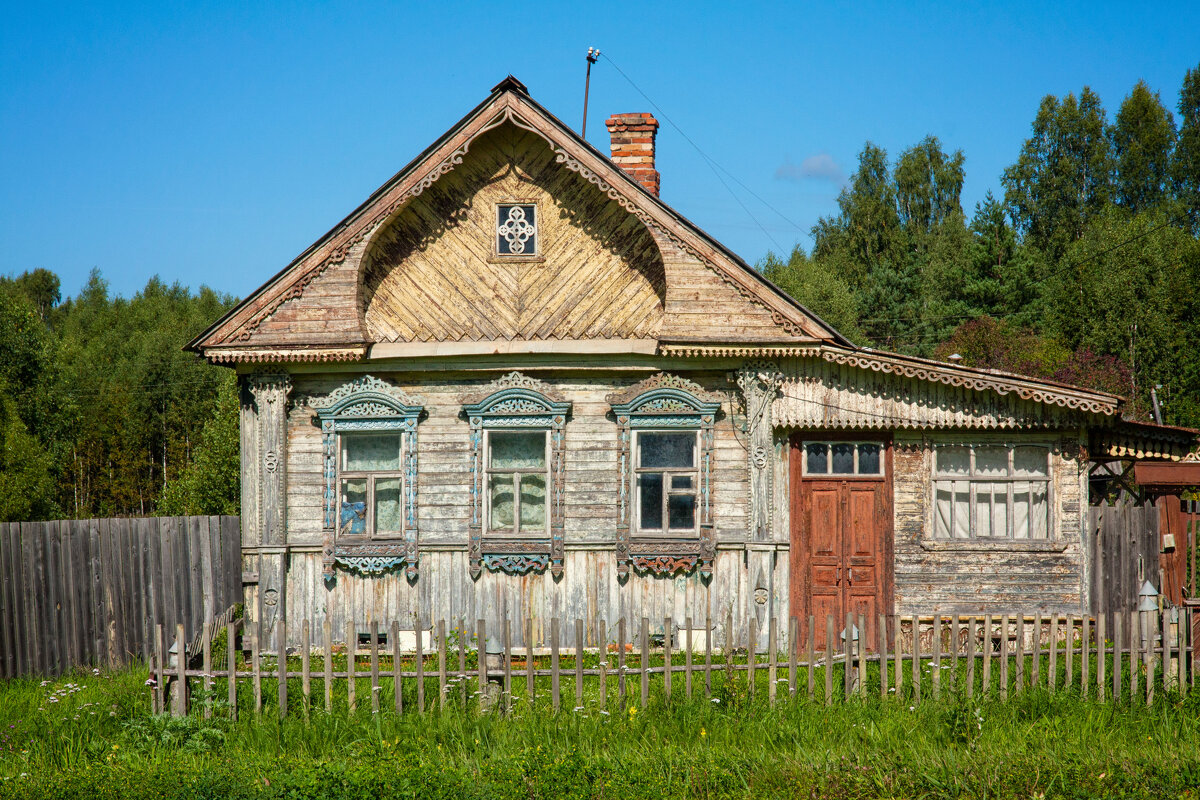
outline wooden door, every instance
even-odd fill
[[[877,620],[879,613],[891,614],[892,536],[891,442],[882,438],[822,437],[798,434],[793,438],[791,456],[792,535],[791,540],[791,607],[800,620],[801,642],[807,642],[809,614],[815,618],[814,642],[818,650],[825,646],[827,615],[834,614],[838,648],[847,613],[867,616],[865,645],[871,650],[878,641]],[[806,469],[811,451],[823,447],[831,454],[836,446],[844,457],[847,450],[854,450],[853,459],[839,465],[840,472],[833,469],[832,459],[827,459],[824,471]],[[859,452],[871,454],[861,459],[873,468],[859,470]]]

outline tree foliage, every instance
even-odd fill
[[[1123,100],[1111,125],[1099,97],[1091,90],[1042,100],[1015,162],[1002,172],[1003,202],[989,192],[967,222],[959,200],[966,161],[961,151],[948,152],[934,135],[901,152],[893,168],[884,149],[868,142],[860,153],[858,167],[839,196],[837,214],[814,225],[811,257],[798,247],[785,262],[771,253],[759,265],[769,277],[859,343],[942,359],[956,352],[965,364],[1071,383],[1126,396],[1131,414],[1148,419],[1151,387],[1165,403],[1166,422],[1200,425],[1200,242],[1200,66],[1185,74],[1178,102],[1179,126],[1157,93],[1140,80]]]

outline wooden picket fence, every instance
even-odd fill
[[[522,619],[524,647],[514,647],[514,621],[506,619],[490,640],[486,621],[439,621],[429,626],[372,623],[366,633],[349,624],[343,633],[301,621],[297,646],[282,657],[259,650],[264,631],[252,622],[239,638],[240,619],[213,628],[210,636],[200,636],[193,655],[181,627],[174,632],[174,652],[189,652],[188,659],[175,658],[159,625],[151,680],[154,709],[182,715],[201,707],[205,715],[271,711],[280,714],[358,710],[360,697],[374,714],[385,708],[421,713],[450,704],[482,710],[545,706],[557,713],[573,690],[574,710],[621,708],[701,693],[716,702],[735,693],[775,705],[782,697],[829,703],[857,697],[901,697],[914,704],[952,692],[1001,698],[1037,687],[1050,691],[1072,690],[1097,700],[1153,701],[1156,692],[1191,689],[1200,673],[1200,659],[1193,658],[1195,615],[1188,609],[1117,614],[1113,631],[1106,630],[1106,617],[1017,614],[966,616],[879,616],[877,643],[841,631],[868,631],[866,617],[826,618],[824,647],[817,648],[811,635],[801,638],[799,630],[814,631],[815,620],[769,621],[765,632],[751,619],[746,641],[713,641],[734,628],[732,617],[694,629],[690,618],[676,631],[670,618],[652,636],[650,619],[642,618],[636,628],[621,618],[614,627],[601,620],[548,621],[548,640],[535,647],[533,619]],[[274,642],[288,642],[288,624],[280,620]],[[588,641],[605,642],[604,647],[586,647]]]

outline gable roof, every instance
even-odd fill
[[[796,337],[854,347],[847,339],[764,277],[743,260],[640,185],[600,152],[530,97],[525,85],[510,75],[493,88],[490,95],[376,191],[355,210],[253,293],[187,344],[186,349],[202,353],[212,348],[229,349],[226,360],[239,360],[235,350],[246,347],[260,324],[288,303],[302,296],[311,282],[332,265],[345,261],[351,250],[397,210],[461,164],[475,138],[508,121],[543,137],[555,151],[557,161],[594,185],[647,225],[718,272],[720,278],[744,297],[769,310],[773,322]],[[303,354],[304,343],[296,342],[294,358],[357,359],[363,355],[368,342],[360,320],[343,319],[329,325],[330,337],[310,343],[323,349],[323,355]]]

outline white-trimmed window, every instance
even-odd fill
[[[487,487],[486,532],[490,535],[517,535],[534,533],[545,535],[548,530],[547,496],[550,462],[548,430],[487,430]]]
[[[497,204],[497,221],[495,251],[498,256],[533,257],[538,255],[538,245],[537,205],[530,203]]]
[[[1052,538],[1050,514],[1050,449],[1047,445],[990,443],[970,444],[938,444],[934,450],[934,538],[946,540],[965,539],[994,540],[1046,540]]]
[[[339,434],[339,467],[338,472],[340,527],[345,535],[364,535],[370,537],[399,537],[404,529],[404,434],[400,431],[344,433]]]
[[[881,442],[840,441],[806,441],[804,445],[804,475],[809,477],[832,476],[861,476],[878,477],[883,475],[883,460],[884,446]]]
[[[697,499],[699,487],[698,461],[698,431],[669,431],[639,430],[634,432],[636,439],[635,450],[636,512],[638,533],[695,535],[698,528]]]

